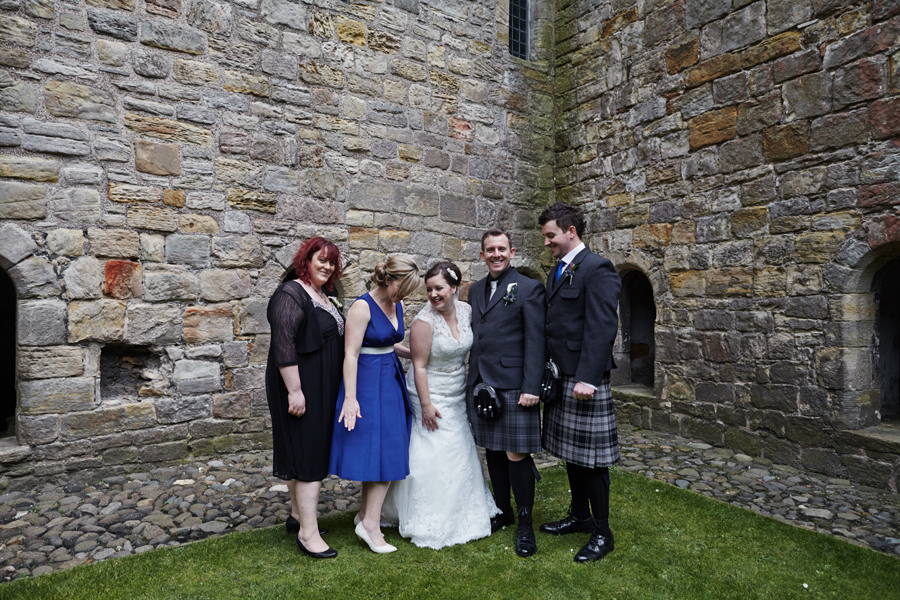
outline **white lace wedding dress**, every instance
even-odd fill
[[[407,386],[414,413],[410,445],[410,474],[405,480],[393,482],[383,507],[382,520],[399,525],[399,533],[417,546],[436,549],[490,536],[490,517],[499,513],[483,476],[481,465],[467,419],[465,402],[466,392],[464,359],[472,344],[471,309],[467,304],[456,301],[456,310],[460,340],[455,339],[444,319],[428,303],[415,318],[429,324],[433,334],[430,356],[427,365],[428,387],[431,401],[441,414],[436,431],[430,432],[422,424],[422,413],[411,367],[407,374]]]

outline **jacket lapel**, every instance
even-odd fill
[[[550,299],[563,287],[563,283],[568,280],[562,274],[556,282],[548,286],[548,295]],[[581,252],[578,253],[572,261],[569,267],[580,264],[590,252],[589,248],[585,245]],[[554,272],[551,272],[550,277],[551,282]]]
[[[468,299],[471,306],[472,305],[478,315],[484,314],[484,293],[482,284],[486,284],[486,278],[473,283],[469,290],[469,295]]]
[[[517,273],[514,267],[509,267],[509,276],[505,272],[498,280],[498,284],[497,289],[493,296],[484,309],[485,314],[495,307],[498,303],[506,294],[506,287],[511,283],[516,281]],[[485,280],[485,286],[489,287],[490,275]]]

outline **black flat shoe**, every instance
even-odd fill
[[[300,529],[300,522],[291,515],[287,519],[285,523],[285,528],[287,533],[296,535]]]
[[[326,551],[320,552],[315,553],[308,550],[302,543],[299,538],[295,538],[297,545],[301,552],[313,558],[320,559],[324,559],[335,558],[338,554],[337,550],[329,547]]]
[[[518,509],[518,523],[515,552],[519,557],[530,557],[537,553],[537,549],[530,509],[524,507]]]
[[[491,528],[491,534],[495,533],[500,530],[504,527],[510,525],[514,524],[514,516],[510,513],[502,513],[490,518]]]
[[[285,523],[285,528],[287,533],[296,535],[300,529],[300,522],[291,515],[288,518]],[[320,535],[324,535],[328,533],[328,528],[322,528],[318,531]]]
[[[614,541],[612,535],[606,536],[601,535],[595,531],[587,543],[579,551],[574,558],[575,563],[583,563],[600,560],[610,553],[614,550]]]
[[[542,524],[539,528],[541,532],[553,535],[563,535],[573,533],[593,533],[594,525],[594,521],[592,517],[584,519],[579,519],[571,515],[559,520]]]

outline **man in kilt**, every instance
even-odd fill
[[[514,522],[510,498],[510,489],[515,498],[519,520],[515,550],[520,557],[532,556],[537,550],[532,521],[537,471],[530,453],[541,451],[540,420],[538,402],[545,355],[544,323],[546,300],[543,284],[518,273],[509,263],[516,253],[506,232],[494,228],[483,235],[480,256],[487,266],[489,275],[471,285],[468,300],[472,307],[472,326],[474,339],[469,360],[467,409],[476,444],[484,448],[495,501],[502,514],[491,518],[492,533]],[[481,417],[475,407],[474,388],[482,383],[493,387],[504,410],[498,420],[490,422]]]
[[[575,207],[559,202],[543,211],[539,218],[545,244],[558,262],[547,283],[546,339],[549,357],[557,364],[563,378],[563,394],[559,400],[544,407],[543,447],[551,454],[565,461],[571,492],[571,504],[568,515],[561,520],[544,524],[539,528],[542,532],[557,535],[581,532],[591,534],[589,541],[573,558],[580,563],[601,559],[615,548],[609,524],[609,467],[619,460],[618,436],[610,386],[610,369],[615,368],[612,351],[618,328],[618,302],[621,280],[612,262],[593,253],[582,242],[585,224],[583,213]]]

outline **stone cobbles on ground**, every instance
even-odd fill
[[[879,489],[853,485],[849,481],[801,471],[760,458],[752,457],[678,437],[649,431],[633,431],[625,434],[620,430],[622,461],[619,466],[624,471],[633,472],[742,507],[789,524],[841,537],[861,545],[867,545],[879,551],[900,555],[900,495]]]
[[[87,486],[73,482],[60,487],[48,485],[32,492],[11,492],[0,496],[0,577],[6,581],[180,544],[230,532],[280,525],[289,517],[289,501],[285,482],[273,477],[269,451],[234,455],[112,478]],[[662,433],[620,429],[621,470],[634,472],[740,506],[793,525],[812,529],[884,552],[900,555],[900,495],[852,485],[844,480],[830,479]],[[323,484],[319,508],[323,516],[359,508],[360,484],[330,477]],[[535,458],[540,467],[556,463],[554,458],[542,454]]]

